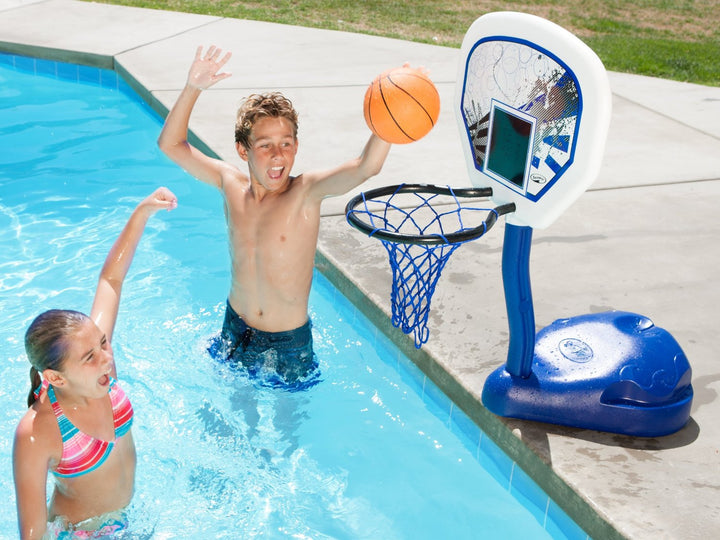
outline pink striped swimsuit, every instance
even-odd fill
[[[132,426],[133,414],[132,406],[126,395],[115,380],[111,378],[108,392],[112,406],[115,437],[114,441],[106,441],[94,438],[80,431],[65,415],[57,401],[53,387],[43,380],[43,388],[47,389],[49,399],[58,422],[62,437],[63,445],[62,457],[55,470],[51,471],[58,477],[73,477],[83,475],[96,469],[105,461],[113,449],[116,440],[127,433]]]

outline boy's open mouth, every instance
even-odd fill
[[[278,179],[281,177],[284,170],[284,167],[278,166],[280,167],[274,167],[270,168],[268,172],[268,176],[273,179]]]

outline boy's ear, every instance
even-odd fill
[[[246,148],[240,143],[236,141],[236,149],[238,154],[241,158],[242,159],[247,162],[248,160],[248,152]]]

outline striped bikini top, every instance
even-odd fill
[[[57,401],[53,387],[43,380],[43,387],[47,389],[49,399],[58,422],[61,433],[63,445],[62,457],[55,470],[51,471],[58,477],[76,477],[92,471],[99,467],[107,458],[113,449],[116,440],[127,433],[132,426],[133,414],[133,408],[127,396],[114,379],[111,378],[108,393],[110,397],[112,408],[115,437],[113,441],[100,440],[82,432],[70,422]]]

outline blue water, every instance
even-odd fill
[[[149,223],[126,283],[114,345],[120,379],[136,410],[134,430],[138,452],[137,490],[130,509],[132,538],[183,539],[208,538],[413,538],[587,538],[555,504],[318,273],[309,299],[315,343],[323,381],[303,393],[256,387],[243,376],[216,364],[204,349],[220,328],[230,274],[221,199],[213,189],[192,179],[158,152],[155,143],[162,121],[111,72],[0,54],[0,310],[4,316],[0,332],[0,537],[14,538],[16,521],[11,459],[12,433],[23,412],[29,383],[22,341],[26,327],[39,312],[55,307],[89,310],[97,276],[109,248],[135,205],[158,185],[167,185],[178,195],[179,209],[157,215]]]

